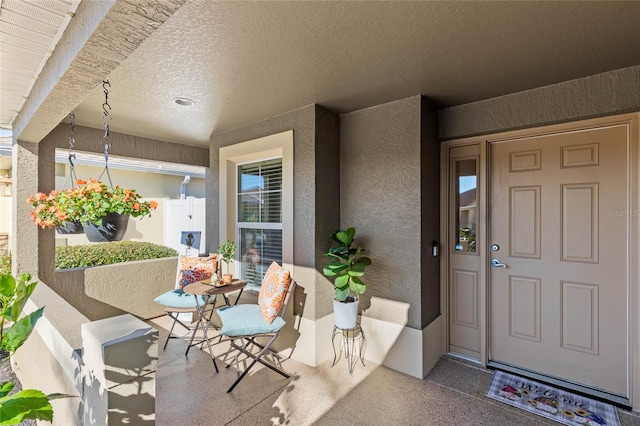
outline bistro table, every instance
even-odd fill
[[[237,304],[244,289],[247,284],[246,280],[235,279],[229,284],[213,285],[210,280],[199,281],[186,285],[183,289],[185,293],[194,295],[196,302],[196,308],[198,316],[197,324],[189,344],[190,347],[196,345],[206,342],[211,357],[216,371],[219,371],[213,355],[207,330],[210,325],[210,321],[216,306],[216,300],[218,295],[222,295],[227,306],[232,306],[227,294],[234,292],[239,291],[234,303]],[[195,333],[199,327],[203,333],[203,339],[193,344]],[[201,304],[198,296],[202,296],[203,302]],[[209,302],[213,296],[213,302]]]

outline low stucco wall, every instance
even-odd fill
[[[93,323],[41,281],[24,307],[24,313],[28,314],[45,305],[44,313],[37,323],[34,331],[21,348],[12,356],[12,365],[23,387],[42,390],[46,393],[63,393],[72,397],[53,400],[53,426],[125,424],[140,424],[139,419],[151,425],[155,419],[155,372],[157,365],[157,331],[142,321],[128,314],[109,318]],[[108,388],[99,379],[108,375],[111,380]],[[94,330],[88,335],[86,330]]]
[[[153,318],[163,314],[163,308],[153,301],[155,297],[173,288],[175,284],[177,264],[177,257],[155,259],[84,268],[79,268],[60,270],[55,271],[53,278],[42,279],[48,286],[91,321],[108,318],[128,313],[143,319]]]
[[[154,259],[93,267],[84,269],[84,288],[86,295],[103,303],[143,319],[151,318],[163,315],[163,307],[154,302],[154,298],[161,294],[174,288],[176,279],[177,257]]]
[[[82,392],[81,325],[89,320],[43,283],[39,283],[25,306],[23,313],[27,314],[45,306],[43,315],[38,321],[34,331],[12,357],[12,366],[24,389],[39,389],[46,393],[60,393],[76,396],[71,398],[63,398],[52,401],[54,416],[53,424],[66,426],[81,425],[82,398],[80,396]]]

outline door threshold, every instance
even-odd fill
[[[598,389],[567,381],[551,376],[546,375],[533,371],[496,361],[490,360],[487,364],[488,368],[505,371],[511,373],[522,376],[568,391],[596,400],[608,403],[620,408],[631,411],[632,407],[629,398],[616,394],[611,393]]]

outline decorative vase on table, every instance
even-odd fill
[[[105,242],[120,241],[123,239],[127,229],[129,217],[129,214],[109,213],[102,218],[102,225],[89,224],[85,224],[84,227],[87,238],[90,242]]]
[[[57,233],[66,235],[71,234],[80,234],[84,233],[84,229],[82,225],[78,220],[73,222],[67,222],[64,226],[60,225],[55,227]]]

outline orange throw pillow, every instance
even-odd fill
[[[282,268],[275,260],[270,266],[265,275],[262,283],[258,298],[258,303],[261,309],[264,318],[269,325],[278,315],[283,306],[285,297],[291,283],[290,272]]]
[[[179,256],[178,265],[177,284],[176,288],[182,288],[191,283],[211,278],[217,271],[217,254],[213,254],[207,257],[192,257],[181,255]]]

